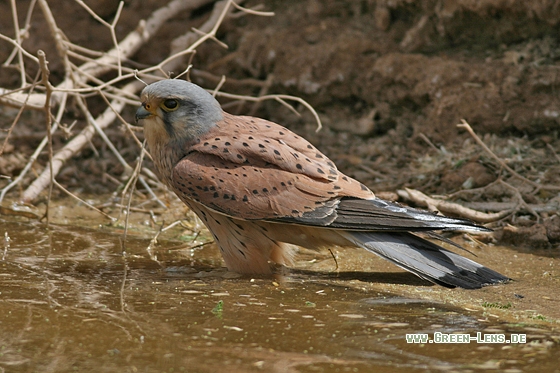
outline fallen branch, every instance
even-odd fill
[[[515,202],[465,202],[461,205],[471,209],[492,212],[500,212],[508,210],[513,210],[518,209],[519,203]],[[555,213],[560,211],[560,201],[556,199],[551,199],[548,203],[544,204],[526,204],[530,209],[538,213]]]
[[[433,198],[430,197],[417,190],[405,188],[405,190],[398,190],[397,192],[399,196],[408,200],[412,201],[416,204],[426,207],[431,210],[462,217],[479,223],[490,223],[502,219],[516,211],[516,208],[496,213],[486,213],[469,208],[456,203]]]

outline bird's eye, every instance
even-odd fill
[[[177,100],[173,99],[166,99],[162,104],[164,109],[168,111],[172,111],[177,109],[179,105]]]

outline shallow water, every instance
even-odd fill
[[[558,323],[551,319],[544,323],[514,322],[507,310],[474,308],[471,304],[494,297],[504,304],[499,292],[513,293],[512,284],[479,291],[449,290],[427,284],[406,273],[388,267],[385,274],[344,270],[337,273],[328,253],[315,262],[304,254],[297,270],[279,269],[280,274],[273,278],[240,277],[224,270],[216,247],[208,245],[196,250],[176,250],[176,243],[162,242],[148,252],[149,238],[129,238],[123,246],[121,236],[108,229],[91,229],[23,222],[5,221],[0,219],[0,233],[9,237],[4,243],[0,267],[0,371],[17,372],[372,372],[456,371],[557,372],[560,351]],[[471,342],[465,344],[407,343],[406,334],[425,333],[434,338],[434,332],[494,335],[503,333],[508,339],[513,334],[526,335],[527,342],[516,344]],[[363,262],[360,251],[347,251],[338,260],[346,263]],[[549,299],[559,296],[548,290]]]

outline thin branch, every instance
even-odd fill
[[[117,23],[120,17],[121,12],[124,5],[124,1],[120,1],[117,11],[112,23],[108,23],[100,17],[88,6],[81,0],[75,0],[80,5],[91,15],[99,22],[105,26],[110,29],[111,36],[116,52],[116,60],[117,64],[118,74],[120,76],[122,75],[121,54],[120,48],[117,39],[115,29]]]
[[[476,142],[483,148],[485,152],[497,162],[505,169],[517,178],[529,184],[534,187],[537,191],[542,189],[553,190],[560,190],[560,186],[548,186],[542,185],[526,178],[518,173],[510,167],[502,160],[495,154],[492,151],[478,136],[471,127],[466,120],[462,119],[462,123],[457,125],[457,127],[466,129]]]
[[[498,183],[500,184],[512,192],[516,198],[518,202],[519,207],[524,207],[526,211],[530,212],[537,220],[538,223],[541,219],[539,214],[532,209],[525,201],[520,191],[515,187],[500,179],[498,179]]]
[[[111,103],[107,98],[107,94],[101,91],[99,93],[100,95],[103,99],[108,107],[112,109],[118,119],[128,132],[141,150],[143,146],[142,143],[138,138],[127,121],[121,116],[120,112],[116,111],[112,106]],[[139,128],[140,130],[144,130],[140,127]],[[151,156],[148,155],[151,160]]]
[[[123,244],[126,242],[129,224],[130,213],[130,209],[132,201],[132,198],[137,181],[140,176],[140,172],[142,168],[143,158],[144,152],[141,152],[139,156],[135,167],[132,175],[129,180],[129,181],[125,187],[122,192],[122,199],[124,200],[126,193],[130,187],[129,197],[127,203],[127,207],[125,221],[125,226],[123,234]]]
[[[19,108],[18,112],[7,131],[6,136],[2,145],[0,148],[0,156],[2,155],[13,131],[13,130],[21,117],[25,108],[25,104]],[[38,71],[25,100],[26,103],[30,96],[33,92],[36,86],[39,77],[41,73],[42,72]],[[0,197],[0,201],[1,203],[1,199]]]
[[[86,117],[88,123],[94,127],[97,133],[102,139],[120,163],[124,168],[126,173],[127,173],[133,170],[124,159],[99,125],[95,119],[87,108],[85,104],[83,99],[79,98],[76,101],[82,112]],[[112,109],[111,105],[108,107]],[[116,116],[114,109],[113,112]]]
[[[71,197],[82,203],[86,206],[99,213],[113,222],[117,220],[117,219],[100,210],[74,194],[69,191],[61,185],[55,180],[53,180],[53,183],[65,193],[69,195]]]
[[[300,115],[294,107],[288,104],[285,100],[289,100],[298,102],[307,108],[311,112],[315,119],[317,124],[317,132],[322,129],[322,124],[318,114],[312,106],[300,97],[278,94],[280,95],[268,95],[257,97],[245,96],[221,92],[217,92],[217,97],[223,97],[232,99],[245,100],[249,101],[258,102],[266,100],[275,100],[279,102],[285,106],[297,115]]]
[[[38,58],[33,55],[25,50],[17,41],[4,35],[0,33],[0,39],[4,40],[8,42],[18,49],[23,55],[29,58],[38,64],[39,62]]]
[[[269,74],[266,79],[263,85],[262,85],[258,95],[260,97],[265,96],[269,93],[268,92],[274,81],[274,77],[273,74]],[[253,116],[256,114],[262,103],[262,101],[258,101],[253,103],[253,105],[248,113],[248,115]]]
[[[222,76],[222,78],[212,93],[213,97],[217,96],[216,95],[220,90],[223,85],[226,81],[226,77],[224,76]]]
[[[14,24],[15,40],[18,45],[21,45],[22,43],[19,24],[16,4],[15,0],[10,1],[12,13],[12,19]],[[21,87],[25,87],[26,83],[25,65],[24,61],[22,51],[21,49],[17,48],[17,52],[20,69],[20,73]]]
[[[92,139],[96,131],[93,126],[88,126],[83,130],[54,155],[52,165],[52,172],[57,175],[64,163],[70,158]],[[41,174],[25,191],[22,197],[24,201],[30,201],[36,198],[46,186],[50,177],[51,172],[47,167]],[[99,127],[103,129],[113,122],[117,118],[112,110],[122,111],[125,105],[123,101],[115,100],[111,103],[112,108],[108,108],[95,120]],[[127,92],[135,92],[142,87],[139,82],[135,81],[126,85],[123,90]]]
[[[46,0],[38,0],[38,4],[42,11],[51,34],[55,41],[55,46],[63,64],[65,72],[66,80],[72,78],[72,70],[68,56],[66,52],[67,50],[64,44],[65,37],[62,32],[58,27],[56,23],[55,19],[48,4]]]
[[[476,210],[482,210],[492,212],[499,212],[507,210],[517,210],[519,207],[519,202],[504,202],[486,201],[484,202],[465,202],[461,204],[467,207]],[[544,204],[526,204],[530,209],[536,212],[555,213],[560,211],[560,201],[557,199],[551,199],[548,203]]]
[[[37,0],[31,0],[27,12],[25,19],[24,27],[20,28],[14,24],[16,30],[16,34],[19,33],[20,37],[19,41],[19,45],[26,39],[29,37],[29,31],[31,27],[31,17],[33,13]],[[8,65],[12,63],[13,59],[18,55],[18,48],[14,48],[10,55],[4,63],[4,65]],[[22,84],[22,87],[26,86]],[[15,0],[14,3],[15,5]]]
[[[419,133],[419,137],[423,140],[434,150],[438,153],[442,152],[441,151],[441,150],[437,148],[429,138],[423,133]]]
[[[50,103],[51,103],[52,86],[49,81],[50,72],[48,68],[48,63],[44,51],[40,50],[37,53],[39,58],[42,75],[42,83],[46,90],[45,108],[44,108],[46,120],[47,134],[47,141],[49,161],[49,166],[51,178],[49,185],[48,195],[45,213],[48,227],[50,224],[50,218],[49,209],[51,200],[54,181],[54,176],[52,166],[53,155],[52,140],[52,116]]]
[[[273,12],[265,12],[252,9],[245,8],[239,5],[234,1],[232,1],[232,5],[237,9],[245,13],[253,15],[262,16],[266,16],[270,17],[275,15],[275,13]]]
[[[560,163],[560,157],[557,153],[553,147],[550,143],[547,143],[547,147],[552,153],[558,162]]]
[[[45,136],[39,145],[34,152],[30,157],[27,163],[23,169],[15,179],[10,183],[4,187],[0,193],[0,203],[2,202],[5,195],[10,190],[15,186],[21,183],[24,177],[25,177],[48,142],[48,136]],[[59,109],[59,115],[57,115],[57,119],[52,127],[51,133],[55,132],[58,127],[59,119],[62,115],[63,111]],[[64,108],[66,103],[67,95],[65,94],[60,108]]]

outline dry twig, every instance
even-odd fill
[[[487,223],[499,220],[515,212],[515,209],[511,210],[503,211],[496,213],[486,213],[469,208],[456,203],[433,198],[426,195],[419,191],[413,189],[405,188],[405,190],[400,190],[396,192],[403,198],[410,200],[419,205],[427,207],[431,210],[439,211],[468,219],[480,223]]]
[[[50,223],[49,207],[52,195],[52,190],[54,182],[54,178],[52,170],[53,149],[52,146],[52,116],[51,112],[50,99],[52,92],[52,86],[49,81],[50,72],[47,65],[46,55],[42,50],[38,50],[38,55],[41,69],[42,83],[46,90],[45,109],[44,107],[45,112],[47,132],[47,140],[49,160],[49,165],[51,178],[49,186],[47,202],[47,207],[45,213],[47,221],[48,226]]]
[[[526,178],[514,170],[510,167],[493,152],[480,138],[474,131],[467,121],[463,119],[461,124],[458,124],[457,127],[466,129],[476,142],[483,148],[485,152],[497,162],[513,176],[534,187],[535,189],[534,193],[535,193],[542,189],[549,190],[560,190],[560,186],[548,185],[542,185]]]

